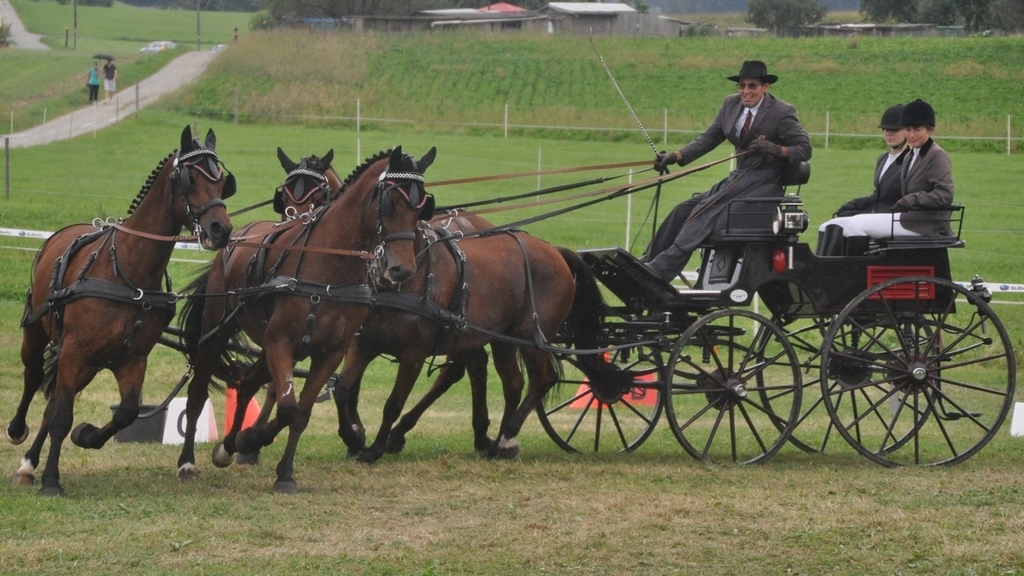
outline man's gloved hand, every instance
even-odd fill
[[[910,211],[912,207],[910,202],[905,198],[900,198],[893,206],[893,212],[905,212]]]
[[[681,161],[679,154],[675,151],[667,153],[660,153],[656,154],[656,159],[654,165],[654,169],[660,173],[665,172],[669,165]]]
[[[782,158],[783,154],[782,146],[763,138],[759,138],[751,142],[747,149],[761,155],[768,155]]]

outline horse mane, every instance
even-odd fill
[[[173,152],[157,164],[149,176],[137,195],[132,201],[128,211],[128,215],[132,214],[151,189],[153,184],[165,165],[174,155]]]
[[[357,179],[372,165],[381,160],[389,157],[392,151],[391,149],[385,151],[381,151],[374,155],[364,160],[363,164],[354,169],[352,173],[343,181],[343,186],[346,187]]]

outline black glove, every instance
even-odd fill
[[[751,142],[747,149],[761,155],[768,155],[782,158],[783,154],[782,146],[763,138],[759,138]]]
[[[657,172],[662,173],[666,171],[669,165],[681,161],[681,159],[676,151],[668,153],[660,153],[656,154],[656,159],[654,164],[654,168]]]
[[[906,212],[911,210],[912,206],[910,202],[905,198],[900,198],[893,206],[893,212]]]

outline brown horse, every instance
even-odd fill
[[[459,240],[439,238],[428,246],[419,273],[402,286],[400,291],[377,294],[377,306],[347,353],[335,395],[339,416],[339,432],[351,451],[359,449],[348,429],[359,418],[348,401],[351,388],[357,388],[368,363],[383,352],[396,355],[399,365],[395,385],[385,405],[382,422],[374,443],[360,452],[357,460],[370,463],[380,458],[391,443],[392,451],[400,449],[402,433],[392,437],[392,429],[427,358],[442,353],[457,359],[452,376],[441,380],[430,397],[438,396],[460,376],[460,366],[486,367],[486,355],[481,356],[483,346],[490,344],[495,368],[502,380],[506,406],[497,439],[479,448],[491,457],[517,457],[519,449],[516,437],[527,413],[517,419],[524,382],[518,363],[521,358],[530,380],[530,398],[540,398],[536,390],[546,390],[556,381],[556,366],[544,344],[554,336],[571,310],[576,290],[573,274],[558,249],[524,232],[503,232]],[[473,420],[478,442],[486,438],[486,406],[481,419],[477,414]],[[484,228],[485,220],[475,224]]]
[[[127,219],[122,223],[79,224],[62,229],[49,238],[37,254],[33,266],[33,283],[28,295],[23,322],[22,360],[25,367],[24,391],[14,419],[6,426],[6,437],[17,445],[27,437],[26,414],[33,395],[42,387],[48,401],[38,433],[14,477],[15,484],[33,485],[43,443],[49,435],[50,447],[39,494],[45,496],[63,495],[58,465],[62,443],[70,431],[72,443],[84,448],[98,449],[137,418],[148,355],[175,314],[176,295],[162,287],[176,237],[185,225],[194,230],[203,246],[219,248],[227,244],[232,228],[223,200],[235,192],[234,177],[222,170],[215,151],[215,135],[211,129],[204,143],[193,139],[188,125],[181,134],[181,148],[160,163],[133,202]],[[112,371],[118,383],[121,401],[110,422],[100,428],[84,422],[71,431],[75,398],[103,367]]]
[[[356,331],[364,321],[374,297],[368,281],[402,284],[416,273],[415,249],[422,240],[416,223],[433,212],[433,202],[423,187],[423,173],[434,159],[434,148],[417,162],[398,148],[371,158],[350,175],[335,198],[306,218],[286,222],[256,245],[246,243],[221,252],[206,273],[193,282],[191,294],[207,296],[190,301],[182,320],[185,337],[195,371],[188,393],[186,443],[179,461],[178,476],[187,479],[196,475],[192,443],[196,422],[208,395],[208,385],[212,376],[227,377],[238,390],[237,405],[244,406],[266,382],[277,405],[276,418],[239,431],[245,410],[237,410],[232,432],[213,450],[214,465],[229,466],[235,453],[252,454],[270,443],[283,428],[289,428],[288,442],[277,468],[276,492],[295,493],[298,487],[293,478],[294,453],[319,391],[340,363]],[[229,338],[242,331],[263,349],[258,359],[238,378],[218,372]],[[293,383],[294,361],[308,356],[312,362],[299,399]]]
[[[296,219],[308,221],[317,216],[317,211],[344,187],[342,181],[332,166],[334,151],[330,149],[322,158],[315,155],[300,158],[299,162],[294,161],[279,147],[277,151],[278,159],[286,173],[285,180],[275,191],[272,201],[273,210],[283,217],[280,221],[258,221],[247,224],[236,233],[241,237],[263,238],[275,233],[285,223]],[[184,446],[179,461],[178,475],[182,480],[194,479],[196,475],[194,449],[195,429],[186,427]],[[222,363],[210,366],[215,377],[226,382],[233,382],[248,368],[225,350]],[[226,251],[224,265],[238,267],[237,275],[242,275],[257,252],[246,248],[233,247]],[[274,397],[268,389],[268,400],[264,402],[260,420],[263,424],[269,419]],[[256,457],[246,458],[236,452],[236,461],[247,464],[255,464]],[[196,305],[187,303],[182,317],[186,318],[193,309],[197,312]],[[202,275],[196,281],[200,286],[206,277]],[[194,290],[197,286],[190,286],[186,291]],[[250,260],[245,260],[244,255],[250,255]],[[188,356],[195,356],[195,349]],[[237,257],[231,257],[234,252]]]

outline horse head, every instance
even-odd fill
[[[327,202],[341,187],[340,179],[331,166],[334,153],[333,148],[321,158],[315,155],[304,157],[297,163],[290,159],[280,147],[277,150],[279,160],[287,175],[283,184],[276,189],[273,200],[273,207],[276,212],[290,219],[301,213],[309,211]]]
[[[424,174],[435,158],[437,148],[432,148],[417,161],[412,156],[404,154],[399,146],[391,151],[386,167],[379,173],[372,195],[375,200],[379,243],[375,251],[377,257],[375,281],[384,284],[399,284],[411,278],[416,270],[416,250],[422,237],[419,231],[420,220],[429,220],[433,215],[434,199],[425,189]]]
[[[174,157],[170,179],[171,188],[181,200],[181,206],[176,208],[177,216],[191,227],[201,246],[215,249],[227,246],[233,228],[228,215],[224,201],[236,192],[236,179],[220,162],[215,151],[216,137],[212,129],[208,131],[205,142],[193,138],[190,126],[186,125],[181,135],[181,145]]]

